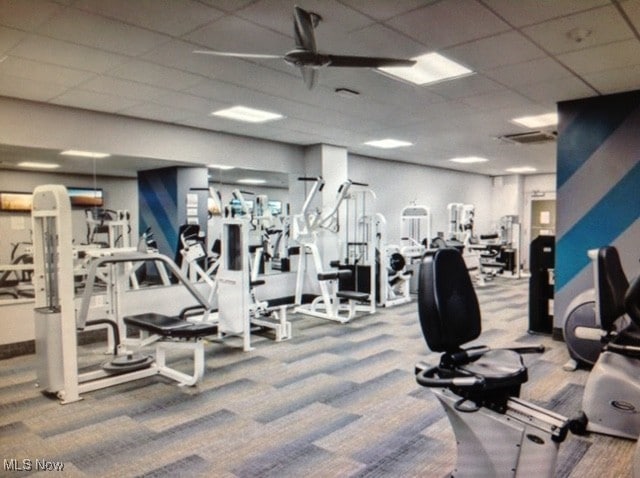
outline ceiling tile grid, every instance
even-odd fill
[[[296,69],[280,60],[221,58],[192,54],[196,48],[252,53],[282,54],[294,48],[291,0],[22,0],[0,2],[0,95],[112,113],[297,144],[336,143],[360,154],[495,175],[515,161],[529,161],[541,172],[553,172],[553,146],[509,148],[492,139],[503,133],[523,131],[510,122],[511,116],[553,111],[558,101],[631,90],[640,88],[640,1],[634,0],[409,0],[298,0],[299,5],[323,17],[315,30],[319,50],[326,53],[410,58],[434,50],[475,70],[471,76],[426,86],[412,85],[369,69],[320,68],[318,86],[309,92]],[[239,104],[281,113],[286,119],[261,125],[240,123],[210,116],[212,110]],[[411,141],[413,146],[396,150],[377,150],[361,143],[384,136]],[[448,164],[448,154],[491,154],[489,163],[469,166]],[[359,93],[354,99],[337,96],[335,89],[346,88]]]

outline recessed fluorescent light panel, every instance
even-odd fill
[[[78,150],[67,150],[60,153],[62,155],[81,157],[91,158],[95,158],[99,159],[108,157],[111,155],[107,153],[94,152]]]
[[[437,53],[428,53],[411,59],[416,60],[416,64],[410,67],[381,67],[379,70],[390,75],[394,76],[418,85],[425,85],[466,76],[473,73],[473,71]]]
[[[17,166],[21,167],[39,169],[55,169],[60,167],[60,164],[50,163],[32,162],[28,161],[24,161],[24,162],[17,163]]]
[[[246,184],[251,184],[255,185],[262,184],[266,183],[266,180],[262,179],[244,178],[246,179],[240,179],[236,181],[237,183]]]
[[[243,106],[235,106],[233,107],[216,111],[211,113],[211,115],[217,116],[239,121],[254,123],[259,123],[281,119],[283,118],[283,115],[276,113],[251,108]]]
[[[537,171],[537,169],[533,167],[525,166],[521,167],[515,167],[506,169],[507,172],[516,173],[522,173],[533,172]]]
[[[390,149],[400,147],[412,146],[410,145],[414,144],[409,142],[393,139],[388,138],[388,139],[377,140],[371,141],[364,143],[366,145],[386,149]]]
[[[490,161],[486,158],[474,156],[470,156],[468,157],[458,157],[450,159],[450,161],[465,164],[478,163]]]
[[[548,126],[557,125],[558,121],[558,113],[549,113],[545,114],[531,116],[526,116],[512,119],[512,122],[519,124],[528,128],[542,128]]]
[[[225,170],[230,170],[234,169],[234,166],[218,164],[211,164],[207,166],[209,167],[208,168],[214,169]]]

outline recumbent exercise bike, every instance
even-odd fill
[[[416,367],[416,380],[420,385],[431,388],[443,406],[451,424],[457,441],[457,463],[452,475],[459,477],[508,477],[553,476],[559,445],[567,436],[568,422],[566,418],[518,398],[521,385],[529,378],[520,353],[542,352],[544,348],[540,346],[493,350],[485,346],[461,347],[481,336],[481,316],[476,294],[462,256],[456,249],[445,248],[424,257],[419,273],[418,307],[420,324],[428,346],[433,351],[442,352],[439,365],[433,367],[420,363]]]

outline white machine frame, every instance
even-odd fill
[[[33,195],[32,220],[34,243],[35,327],[37,374],[37,381],[42,391],[56,395],[63,405],[80,400],[83,393],[158,374],[177,380],[182,385],[193,385],[200,381],[204,372],[203,344],[199,341],[179,343],[161,340],[161,337],[149,337],[143,345],[156,344],[156,360],[145,368],[115,375],[99,370],[82,373],[78,370],[77,330],[82,330],[85,324],[77,322],[74,292],[74,274],[72,240],[71,208],[68,194],[65,187],[60,185],[43,185],[35,188]],[[194,375],[188,375],[167,366],[165,352],[176,348],[194,350]],[[119,349],[117,354],[128,355],[128,351]],[[204,302],[203,298],[194,290],[195,297]],[[158,260],[169,259],[158,255]],[[174,273],[180,274],[176,267]],[[88,302],[84,307],[89,308]]]

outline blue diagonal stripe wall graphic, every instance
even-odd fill
[[[638,105],[638,100],[634,101],[628,94],[612,95],[605,98],[590,99],[590,107],[582,110],[561,132],[558,143],[558,158],[563,158],[557,164],[557,185],[558,189],[578,170],[620,125]],[[562,109],[562,102],[559,107]],[[636,94],[640,97],[640,93]]]
[[[562,237],[557,244],[556,291],[560,290],[579,273],[582,269],[591,263],[586,253],[590,249],[611,244],[622,233],[640,217],[640,156],[636,165],[591,209],[569,230]]]
[[[139,186],[141,227],[158,225],[156,230],[155,226],[153,232],[159,247],[161,253],[172,255],[177,243],[177,231],[173,225],[172,216],[175,216],[176,204],[176,188],[166,176],[162,174],[145,173],[139,175],[138,181]]]

